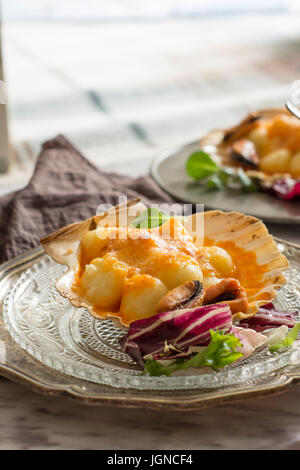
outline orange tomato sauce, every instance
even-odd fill
[[[247,251],[239,247],[231,241],[220,242],[216,242],[208,238],[204,238],[204,246],[218,246],[226,250],[231,257],[235,266],[235,271],[232,276],[240,281],[240,283],[245,289],[247,293],[252,293],[256,290],[259,290],[264,284],[263,275],[266,271],[265,267],[258,264],[256,254],[252,251]]]
[[[130,238],[109,240],[108,244],[99,251],[96,246],[92,250],[92,258],[89,250],[89,256],[82,250],[79,264],[72,289],[80,295],[81,287],[81,277],[84,271],[86,264],[90,263],[94,258],[103,256],[107,253],[110,253],[120,260],[128,264],[128,271],[126,275],[127,279],[131,278],[135,274],[152,273],[151,267],[153,262],[166,265],[173,256],[179,260],[185,258],[187,251],[192,259],[196,259],[196,252],[192,254],[190,241],[167,240],[161,239],[157,236],[148,232],[149,236],[144,238],[132,239]],[[229,277],[237,279],[246,291],[248,297],[256,295],[264,285],[264,281],[263,276],[266,271],[265,267],[258,264],[255,252],[251,251],[247,251],[239,247],[233,241],[216,242],[206,237],[204,240],[204,247],[217,246],[223,249],[231,256],[234,266],[233,270]],[[213,275],[219,276],[207,257],[206,259],[204,250],[201,256],[201,270],[205,276]],[[99,311],[99,314],[104,313]]]
[[[283,149],[288,149],[293,154],[294,154],[300,151],[300,122],[295,118],[283,114],[279,114],[270,119],[264,119],[255,123],[253,128],[263,128],[266,130],[267,140],[263,145],[259,152],[262,157],[276,150]]]

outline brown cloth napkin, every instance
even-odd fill
[[[139,197],[146,203],[173,202],[172,198],[162,191],[150,176],[135,178],[101,171],[94,166],[63,136],[59,136],[44,143],[36,165],[34,173],[29,183],[24,189],[7,195],[0,199],[0,264],[37,246],[42,237],[68,224],[85,219],[96,214],[97,207],[102,203],[119,204],[119,195],[125,195],[130,199]]]

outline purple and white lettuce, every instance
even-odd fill
[[[279,178],[274,181],[271,187],[272,191],[275,193],[278,198],[286,200],[290,200],[300,196],[300,181],[299,179],[295,180],[296,179],[285,177],[287,178]]]
[[[271,328],[281,327],[279,326],[285,325],[290,328],[294,326],[296,322],[297,312],[283,311],[277,310],[273,304],[269,303],[259,308],[258,312],[254,316],[240,321],[239,327],[246,328],[250,328],[258,332],[264,331]]]
[[[277,311],[273,304],[268,304],[261,308],[255,316],[241,322],[237,325],[233,325],[230,307],[225,303],[197,307],[192,309],[183,309],[160,313],[150,317],[132,322],[129,326],[128,333],[119,341],[124,351],[150,375],[169,375],[180,370],[208,366],[214,369],[219,369],[251,355],[254,351],[268,346],[270,350],[275,352],[282,348],[289,347],[297,338],[300,327],[300,323],[296,323],[295,313]],[[266,334],[262,334],[265,330],[269,330]]]
[[[215,330],[230,331],[232,326],[232,321],[231,310],[227,304],[217,304],[213,305],[202,306],[192,309],[185,309],[168,312],[159,313],[154,316],[132,322],[129,327],[128,333],[120,342],[125,352],[143,367],[145,357],[157,359],[168,358],[180,355],[191,355],[193,346],[206,346],[211,340],[210,330]]]
[[[237,347],[237,351],[243,353],[243,358],[247,357],[253,353],[253,351],[266,345],[269,339],[264,335],[255,331],[255,330],[237,327],[238,326],[232,326],[231,332],[241,341],[241,346]]]

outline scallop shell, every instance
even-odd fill
[[[197,226],[197,217],[204,218],[204,245],[205,243],[205,238],[216,244],[219,242],[232,242],[238,247],[250,253],[254,252],[256,256],[256,263],[260,266],[263,271],[262,279],[248,297],[249,306],[247,313],[239,313],[234,315],[234,319],[243,319],[255,315],[259,307],[272,301],[276,296],[276,291],[285,284],[286,280],[284,273],[289,267],[288,261],[278,248],[263,222],[257,218],[236,212],[224,212],[216,210],[192,215],[194,219],[193,224]]]
[[[232,159],[229,152],[230,147],[233,142],[245,136],[251,131],[255,121],[251,123],[244,125],[232,139],[230,138],[227,142],[223,142],[224,135],[232,129],[238,128],[240,124],[245,122],[247,120],[247,116],[242,122],[230,129],[219,129],[211,131],[200,140],[200,144],[203,149],[208,148],[210,155],[223,165],[234,168],[242,167],[249,176],[254,177],[261,181],[267,187],[271,185],[276,179],[284,177],[291,177],[290,173],[278,173],[268,174],[260,170],[250,169],[245,165]],[[258,110],[254,113],[262,118],[269,119],[278,114],[282,114],[291,115],[285,108],[270,108]],[[248,117],[252,114],[250,113]]]
[[[84,221],[71,224],[62,228],[46,237],[41,239],[40,241],[45,251],[53,260],[62,265],[66,265],[68,269],[66,273],[56,281],[56,287],[60,294],[68,299],[74,306],[87,308],[92,315],[97,318],[106,318],[113,315],[108,314],[104,317],[99,315],[95,310],[93,305],[72,290],[79,261],[81,240],[88,231],[92,230],[98,226],[106,227],[113,226],[124,226],[127,220],[126,227],[130,222],[147,208],[139,199],[135,199],[126,203],[113,207],[106,212],[92,217]],[[117,320],[118,326],[123,325]]]
[[[289,266],[287,259],[279,250],[264,224],[256,218],[235,212],[224,212],[215,210],[192,215],[186,218],[184,224],[186,228],[192,235],[196,246],[202,246],[203,236],[199,236],[195,229],[200,227],[202,234],[216,244],[220,242],[232,241],[236,246],[250,252],[256,252],[256,262],[264,269],[263,286],[258,286],[248,298],[249,306],[247,313],[237,313],[234,318],[246,318],[254,315],[260,306],[269,302],[276,297],[276,292],[286,281],[283,273]],[[104,318],[111,317],[118,322],[119,326],[126,326],[121,324],[117,314],[107,313],[100,315],[87,300],[81,297],[71,289],[75,278],[75,274],[78,267],[80,252],[80,242],[87,231],[94,229],[96,225],[107,226],[120,226],[124,215],[128,216],[128,226],[132,219],[145,210],[146,206],[137,200],[133,200],[123,205],[114,207],[107,212],[77,223],[65,227],[41,240],[42,245],[47,254],[57,262],[68,267],[67,271],[56,283],[57,290],[75,306],[87,308],[91,314],[97,318]],[[116,214],[118,219],[116,224]]]

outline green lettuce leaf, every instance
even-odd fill
[[[165,365],[160,361],[150,359],[145,362],[144,374],[147,373],[152,376],[159,376],[164,375],[169,376],[174,372],[178,370],[185,370],[191,368],[196,368],[206,366],[212,367],[214,369],[219,369],[234,362],[244,355],[236,351],[236,347],[241,346],[240,340],[233,334],[226,334],[221,331],[210,330],[211,340],[208,346],[204,349],[189,359],[182,358],[169,365]]]
[[[276,343],[269,346],[269,350],[272,352],[276,352],[280,349],[290,347],[297,338],[298,334],[300,330],[300,322],[299,322],[294,325],[294,326],[282,341]]]

